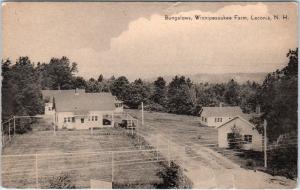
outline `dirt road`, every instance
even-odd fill
[[[152,146],[156,147],[165,158],[176,161],[183,169],[185,174],[193,183],[193,188],[229,188],[266,189],[278,188],[276,189],[292,188],[296,188],[296,181],[277,176],[275,177],[265,173],[257,171],[249,170],[242,168],[234,162],[206,146],[208,141],[196,141],[188,140],[189,135],[192,139],[195,135],[200,134],[202,139],[209,136],[209,143],[216,143],[216,139],[215,131],[206,131],[207,136],[203,132],[204,129],[197,126],[195,118],[188,116],[180,116],[169,114],[152,113],[146,112],[145,115],[145,124],[138,129],[138,133],[144,137]],[[182,128],[194,132],[191,134],[185,134]],[[140,118],[139,112],[132,112],[136,117]],[[185,121],[185,119],[190,119],[193,121]]]

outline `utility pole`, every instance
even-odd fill
[[[144,125],[144,106],[142,101],[142,125]]]
[[[267,125],[267,121],[265,119],[264,121],[264,167],[267,168],[267,130],[266,129]]]

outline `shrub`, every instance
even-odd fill
[[[250,159],[249,159],[247,160],[246,161],[245,166],[247,167],[245,168],[251,169],[255,169],[256,167],[256,162],[254,160]]]
[[[183,173],[181,169],[177,164],[172,161],[171,160],[170,166],[166,166],[165,165],[164,170],[158,172],[157,175],[159,177],[162,179],[162,182],[156,185],[157,188],[162,189],[170,189],[179,188],[184,189],[189,188],[189,190],[192,186],[192,183]]]
[[[228,140],[229,148],[234,149],[240,149],[242,145],[242,135],[240,133],[240,129],[236,126],[234,126],[233,128],[232,126],[231,133],[228,133]]]
[[[273,175],[281,175],[286,177],[292,179],[297,177],[297,156],[298,154],[297,149],[297,145],[293,144],[289,144],[281,146],[280,146],[272,150],[268,153],[268,170],[270,170]]]
[[[16,120],[16,133],[21,134],[23,134],[27,132],[32,131],[32,127],[31,126],[33,121],[31,120],[33,119],[27,118],[25,119],[20,119]]]
[[[49,181],[49,187],[47,188],[52,189],[74,189],[77,187],[73,184],[72,180],[73,180],[71,176],[67,173],[62,172],[59,176],[55,177],[54,175]]]

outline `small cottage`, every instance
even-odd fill
[[[45,102],[45,115],[53,115],[53,122],[59,129],[63,128],[74,129],[85,129],[114,126],[114,113],[123,113],[123,102],[116,99],[117,98],[110,93],[86,93],[84,89],[76,89],[72,90],[42,90],[43,98]]]
[[[219,107],[202,107],[201,111],[200,112],[200,124],[204,126],[212,127],[216,127],[222,125],[222,124],[227,122],[234,118],[234,117],[243,115],[243,113],[240,107],[236,106],[227,106],[225,107],[221,106]]]
[[[79,129],[85,129],[107,127],[115,126],[114,125],[115,98],[109,93],[75,93],[73,94],[62,94],[59,96],[55,96],[54,101],[54,107],[55,111],[54,120],[55,123],[58,128]]]
[[[262,134],[260,134],[254,125],[240,116],[237,116],[217,127],[218,133],[218,146],[222,148],[229,148],[230,146],[230,142],[231,142],[234,135],[234,133],[238,133],[239,137],[240,138],[235,141],[238,141],[241,145],[241,149],[247,150],[262,151],[263,149],[263,138]]]

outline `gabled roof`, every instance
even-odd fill
[[[238,119],[242,120],[244,122],[250,126],[255,128],[254,124],[251,123],[242,117],[241,116],[237,116],[232,119],[226,122],[221,125],[216,127],[216,128],[220,128],[228,124],[229,123],[230,123]]]
[[[62,93],[62,94],[55,96],[55,108],[57,112],[77,112],[100,111],[112,111],[116,108],[115,107],[114,103],[115,99],[110,93],[80,93],[76,94],[74,93],[70,94],[66,93]]]
[[[202,109],[200,113],[201,116],[208,117],[233,117],[241,115],[243,115],[243,113],[240,107],[238,106],[233,106],[229,107],[230,106],[226,107],[202,107]]]
[[[44,100],[48,98],[51,103],[53,99],[53,97],[64,95],[62,96],[67,95],[71,95],[76,93],[74,92],[78,92],[79,94],[84,93],[85,93],[85,89],[72,89],[70,90],[42,90],[42,95]]]

